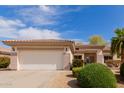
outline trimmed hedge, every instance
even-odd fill
[[[73,67],[79,67],[83,66],[83,60],[79,59],[73,59],[72,66]]]
[[[74,67],[73,69],[72,67],[72,72],[74,77],[77,77],[79,73],[81,70],[82,69],[84,68],[82,67]]]
[[[120,74],[123,78],[124,76],[124,63],[122,63],[120,67]]]
[[[0,68],[7,68],[9,66],[10,62],[10,58],[8,57],[0,57]]]
[[[116,77],[115,76],[110,69],[109,69],[104,65],[96,63],[91,63],[93,64],[89,64],[84,67],[80,72],[77,78],[78,82],[80,86],[80,87],[85,88],[115,88],[117,83]]]

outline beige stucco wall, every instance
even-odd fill
[[[68,53],[70,56],[70,60],[69,58],[71,64],[73,59],[73,54],[70,48],[68,46],[68,51],[65,53]]]
[[[104,58],[103,51],[99,49],[98,51],[97,49],[97,62],[100,63],[104,64]]]
[[[121,58],[118,58],[116,54],[113,56],[113,60],[121,60]]]
[[[17,56],[13,55],[11,55],[11,56],[10,60],[11,58],[9,68],[14,70],[18,70],[18,66],[17,62],[18,64]]]
[[[64,56],[63,61],[64,59],[63,63],[64,61],[63,65],[63,69],[68,70],[70,69],[70,65],[72,64],[73,56],[73,54],[69,47],[66,47],[65,47],[64,50]],[[67,48],[67,52],[66,49],[66,48]]]
[[[16,52],[12,53],[14,52],[11,52],[10,59],[10,63],[9,68],[13,70],[19,70],[19,62],[17,54],[16,55],[17,50],[16,48]]]
[[[82,60],[84,60],[84,54],[82,54]]]

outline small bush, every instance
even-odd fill
[[[124,63],[122,63],[120,67],[120,74],[123,78],[124,76]]]
[[[83,60],[79,59],[73,59],[72,66],[73,67],[79,67],[83,66]]]
[[[81,70],[82,69],[84,68],[82,67],[74,67],[73,69],[72,67],[72,72],[74,77],[77,77],[79,73]]]
[[[77,78],[78,82],[80,86],[80,87],[87,88],[114,88],[116,87],[116,83],[117,83],[115,75],[114,75],[110,69],[109,69],[104,65],[96,63],[94,63],[86,65],[83,69],[82,68]]]
[[[10,58],[8,57],[0,57],[0,68],[7,68],[9,66],[10,62]]]

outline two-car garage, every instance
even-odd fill
[[[20,70],[56,70],[56,69],[58,70],[63,69],[63,51],[61,50],[24,50],[26,51],[21,50],[19,52],[18,50],[19,62]]]
[[[2,42],[5,43],[5,44],[11,46],[14,51],[15,53],[16,51],[16,55],[11,55],[11,62],[9,66],[10,69],[23,70],[66,70],[70,68],[70,64],[72,61],[74,49],[74,43],[73,41],[65,40],[59,40],[49,39],[43,40],[43,39],[41,40],[6,40]]]

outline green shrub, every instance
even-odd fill
[[[116,87],[116,85],[117,81],[115,76],[110,69],[109,69],[104,65],[96,63],[91,63],[93,64],[89,64],[84,67],[80,72],[77,78],[78,82],[80,86],[80,87],[87,88],[112,88]]]
[[[8,57],[0,57],[0,68],[7,68],[9,66],[10,62],[10,58]]]
[[[79,59],[73,59],[72,66],[73,67],[79,67],[83,66],[83,60]]]
[[[74,77],[77,77],[79,73],[81,70],[82,69],[84,68],[82,67],[74,67],[73,69],[72,67],[72,72]]]
[[[124,76],[124,63],[122,63],[120,67],[120,74],[123,78]]]

